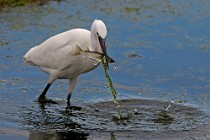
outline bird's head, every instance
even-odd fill
[[[92,23],[91,32],[92,33],[93,33],[97,42],[97,44],[99,44],[101,52],[99,52],[105,55],[107,60],[108,60],[112,60],[108,62],[111,63],[115,62],[113,61],[115,60],[111,59],[110,58],[107,53],[106,49],[106,45],[105,43],[107,34],[107,30],[106,25],[102,22],[104,21],[98,20],[97,19]]]

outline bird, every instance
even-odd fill
[[[43,71],[49,74],[48,82],[42,93],[38,96],[38,103],[45,104],[53,101],[46,98],[46,94],[49,89],[54,82],[58,79],[68,79],[69,83],[68,92],[66,100],[67,104],[70,105],[70,101],[72,93],[77,83],[78,79],[80,75],[91,71],[97,67],[100,63],[96,57],[96,59],[92,58],[95,56],[105,56],[111,64],[115,61],[110,57],[108,56],[105,41],[106,43],[107,29],[105,23],[101,20],[95,19],[92,24],[90,31],[86,29],[80,28],[75,28],[58,34],[53,36],[46,40],[41,44],[31,48],[23,57],[24,61],[28,64],[39,67]],[[93,54],[91,58],[89,57],[92,53]]]

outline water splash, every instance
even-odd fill
[[[172,106],[172,102],[173,104],[174,102],[175,101],[171,100],[168,105],[166,109],[164,110],[166,111],[170,110],[168,109]]]
[[[117,69],[117,67],[115,63],[114,64],[114,68]]]
[[[93,104],[85,104],[84,106],[80,106],[79,109],[63,109],[67,105],[63,102],[60,102],[57,106],[56,104],[48,106],[44,109],[38,107],[40,106],[36,105],[32,108],[27,108],[19,114],[19,120],[21,118],[22,126],[27,129],[31,129],[35,131],[44,132],[73,132],[78,134],[82,133],[87,134],[93,130],[99,131],[101,130],[114,132],[119,130],[134,131],[151,131],[151,132],[172,130],[177,131],[190,130],[206,122],[209,117],[205,115],[205,113],[197,109],[190,106],[185,106],[181,104],[173,104],[173,109],[169,109],[167,112],[163,109],[168,103],[155,100],[133,99],[127,100],[118,100],[122,117],[119,120],[116,114],[113,101],[100,102]]]

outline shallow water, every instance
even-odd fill
[[[54,105],[46,106],[44,108],[37,106],[32,109],[26,109],[26,111],[21,113],[21,120],[23,128],[27,129],[31,127],[30,139],[37,139],[37,137],[40,139],[44,139],[43,136],[50,138],[58,139],[64,137],[71,137],[88,139],[95,132],[110,132],[121,131],[130,132],[134,131],[147,132],[157,132],[159,133],[167,131],[188,131],[200,125],[205,123],[207,120],[207,115],[203,112],[195,108],[181,105],[179,104],[173,104],[171,108],[165,113],[165,109],[168,105],[168,102],[162,102],[151,100],[146,100],[134,99],[132,100],[123,100],[119,102],[121,106],[121,113],[129,117],[120,121],[116,121],[113,119],[117,113],[114,107],[115,106],[113,102],[101,102],[94,104],[86,104],[76,109],[65,108],[66,104],[62,102],[58,104]],[[164,114],[168,116],[168,118],[160,114],[166,113]]]
[[[153,1],[149,0],[134,1],[123,2],[119,1],[88,1],[85,3],[81,1],[71,2],[72,1],[51,2],[43,6],[31,5],[20,7],[3,9],[0,13],[0,91],[0,125],[4,127],[26,130],[30,132],[29,140],[33,137],[58,137],[56,139],[73,136],[80,136],[86,139],[96,132],[100,136],[107,135],[102,132],[113,132],[121,130],[123,128],[129,131],[137,130],[141,132],[148,131],[158,132],[159,131],[181,131],[190,130],[203,124],[209,123],[208,118],[210,103],[210,84],[209,43],[210,2],[207,0],[192,0],[187,2],[179,0],[176,1],[166,0]],[[102,66],[87,74],[80,77],[79,82],[72,96],[72,104],[83,108],[80,110],[73,110],[73,112],[66,112],[66,108],[65,101],[68,83],[64,80],[60,80],[53,84],[47,95],[49,97],[60,103],[57,105],[49,105],[42,109],[35,101],[45,86],[49,76],[43,73],[37,68],[23,64],[22,57],[28,49],[42,42],[46,39],[53,35],[72,28],[80,27],[89,29],[92,22],[95,18],[101,19],[106,23],[108,30],[107,43],[109,55],[116,60],[117,69],[110,65],[110,75],[115,86],[119,94],[118,98],[128,100],[127,104],[122,100],[122,106],[127,105],[121,110],[127,113],[132,113],[130,120],[134,120],[133,123],[128,121],[118,125],[110,119],[116,111],[115,107],[112,103],[113,98],[109,89],[103,70]],[[175,106],[171,108],[173,120],[170,124],[157,123],[158,113],[167,108],[167,103],[172,100],[175,101]],[[6,132],[2,129],[0,132],[2,139]],[[136,118],[134,108],[138,110]],[[109,138],[115,134],[108,134]],[[148,101],[147,105],[143,104]],[[182,116],[179,114],[187,114]],[[181,120],[177,119],[181,116]]]

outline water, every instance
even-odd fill
[[[117,1],[78,1],[74,2],[70,1],[51,2],[42,6],[32,5],[21,7],[3,9],[0,13],[0,91],[0,125],[12,129],[19,129],[28,131],[30,134],[26,138],[38,137],[61,138],[73,136],[86,139],[96,136],[106,137],[121,136],[118,131],[123,127],[129,130],[131,137],[134,131],[133,127],[136,127],[139,132],[149,131],[150,132],[167,132],[171,130],[180,132],[199,127],[200,125],[209,123],[208,118],[210,103],[210,86],[209,43],[210,2],[207,0],[196,0],[186,1],[178,0],[140,1],[134,0],[125,2]],[[46,96],[55,100],[60,104],[45,106],[45,109],[41,108],[35,101],[47,83],[48,76],[37,68],[24,64],[22,58],[29,48],[39,44],[51,36],[69,29],[79,27],[89,29],[93,20],[97,18],[101,19],[106,23],[108,30],[107,43],[108,49],[108,53],[116,62],[117,70],[111,65],[109,72],[115,87],[119,94],[118,98],[127,100],[137,104],[127,104],[123,111],[135,115],[134,109],[138,109],[137,115],[140,119],[133,123],[128,122],[118,125],[110,119],[116,112],[115,106],[112,104],[113,98],[104,74],[102,66],[87,74],[80,77],[77,87],[74,91],[72,97],[72,104],[81,108],[81,110],[75,110],[72,114],[66,113],[65,102],[67,94],[68,83],[64,80],[59,80],[55,82]],[[158,113],[167,108],[167,103],[172,100],[175,101],[175,106],[170,108],[173,113],[171,114],[174,119],[171,123],[166,125],[159,123],[155,123],[158,117]],[[181,117],[183,121],[178,122],[177,116],[180,114],[187,114]],[[3,139],[7,131],[1,129],[0,133]],[[144,102],[149,100],[150,105],[145,105]],[[190,112],[182,111],[184,107]],[[146,111],[149,107],[152,111]],[[144,117],[142,113],[148,114]],[[133,116],[129,120],[134,120]],[[120,104],[124,105],[122,100]]]

